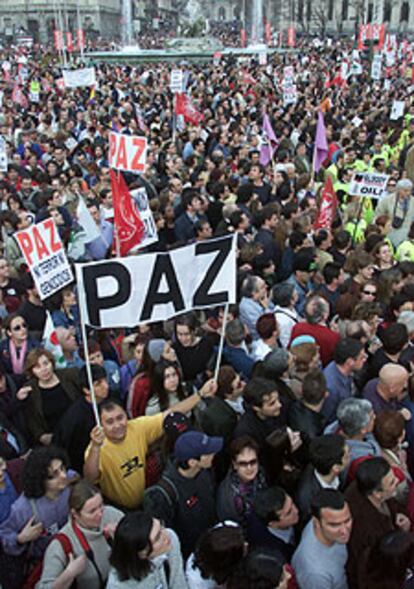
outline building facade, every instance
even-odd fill
[[[263,1],[263,15],[275,31],[284,30],[293,24],[298,31],[338,33],[353,33],[360,23],[373,22],[386,22],[388,31],[395,33],[414,32],[414,0],[131,0],[132,28],[137,34],[142,30],[157,29],[163,26],[176,26],[182,14],[186,14],[193,18],[201,17],[207,20],[234,23],[250,32],[255,3]],[[0,34],[2,38],[12,40],[19,32],[28,34],[38,41],[45,42],[53,39],[53,30],[59,29],[75,33],[79,21],[83,29],[89,37],[98,36],[113,39],[121,38],[122,18],[122,0],[49,0],[0,0]]]
[[[379,22],[385,22],[389,31],[393,33],[404,33],[408,31],[414,33],[414,0],[263,0],[263,14],[275,30],[285,29],[293,23],[298,31],[328,32],[351,33],[360,23]],[[260,0],[211,0],[209,7],[210,18],[217,21],[229,21],[238,20],[249,31],[254,2]]]

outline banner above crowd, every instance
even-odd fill
[[[222,238],[195,243],[167,252],[145,254],[137,256],[77,265],[76,268],[82,317],[86,324],[98,328],[134,327],[140,324],[166,320],[176,315],[195,309],[236,303],[236,243],[233,235]]]

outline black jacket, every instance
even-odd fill
[[[144,510],[148,510],[154,516],[164,521],[165,525],[174,529],[180,540],[183,555],[186,559],[194,549],[196,543],[201,534],[217,522],[215,495],[215,489],[210,471],[204,469],[194,478],[190,479],[182,476],[174,464],[169,463],[163,473],[159,482],[145,491],[144,500]]]

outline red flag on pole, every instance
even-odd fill
[[[185,121],[190,123],[194,125],[198,125],[204,118],[203,114],[198,111],[191,100],[188,96],[182,93],[177,93],[176,98],[176,115],[183,115]]]
[[[265,30],[265,39],[268,46],[270,46],[272,42],[272,36],[271,23],[267,20],[266,19]]]
[[[67,51],[70,53],[74,51],[74,47],[72,33],[69,31],[67,31],[66,34],[67,47]]]
[[[85,48],[85,37],[83,29],[78,29],[77,32],[77,40],[78,50],[81,51]]]
[[[332,178],[330,175],[325,182],[322,191],[318,214],[314,224],[314,229],[326,229],[330,230],[336,214],[337,206],[337,198],[333,186]]]
[[[62,51],[64,43],[63,42],[63,32],[60,30],[54,30],[54,42],[56,51]]]
[[[246,47],[247,37],[246,31],[245,29],[241,29],[240,36],[241,34],[241,47]]]
[[[287,43],[288,47],[293,48],[295,47],[296,34],[295,29],[294,27],[289,27],[288,30],[288,36]]]
[[[111,169],[110,174],[113,199],[114,217],[114,222],[117,242],[116,245],[117,254],[124,256],[134,247],[140,244],[144,236],[145,228],[138,211],[134,203],[122,174]]]

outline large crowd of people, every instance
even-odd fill
[[[303,42],[296,53],[269,55],[265,65],[255,59],[215,58],[213,63],[185,63],[187,94],[203,117],[199,124],[176,120],[170,82],[171,63],[96,65],[96,88],[63,88],[58,56],[45,47],[3,49],[0,58],[0,133],[4,139],[8,165],[0,174],[0,318],[0,586],[4,589],[69,589],[184,589],[411,589],[414,585],[414,112],[413,46],[403,39],[392,40],[384,48],[381,80],[371,78],[371,62],[376,45],[356,53],[351,40]],[[50,217],[56,225],[71,265],[115,257],[113,198],[108,160],[109,131],[147,137],[148,149],[144,174],[123,173],[127,186],[146,191],[157,230],[158,241],[130,255],[163,251],[224,235],[237,235],[237,304],[193,311],[167,321],[121,329],[87,330],[87,342],[82,341],[76,282],[42,301],[14,234]],[[387,174],[386,191],[380,200],[356,197],[350,190],[353,173]],[[338,200],[331,223],[317,229],[325,181],[330,178]],[[328,150],[320,168],[315,174],[315,139],[319,111],[324,113]],[[58,359],[42,341],[48,311],[52,317],[62,354]],[[77,212],[82,197],[100,235],[90,241]],[[261,157],[267,140],[261,128],[266,113],[277,138],[268,162]],[[283,80],[290,66],[298,101],[286,104]],[[403,115],[391,118],[394,101],[403,102]],[[218,376],[214,378],[221,334],[224,342]],[[85,348],[91,364],[91,380],[85,364]],[[95,422],[94,398],[101,423]]]

